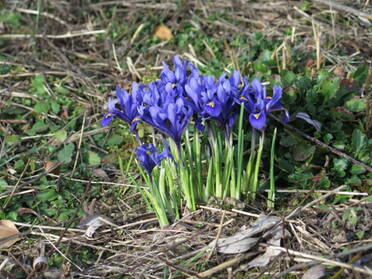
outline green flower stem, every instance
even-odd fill
[[[237,175],[236,180],[232,187],[231,188],[231,196],[234,198],[239,200],[242,189],[242,185],[243,181],[242,177],[243,171],[242,166],[243,168],[243,161],[244,139],[243,121],[244,115],[244,103],[242,103],[241,106],[239,118],[238,129],[238,135],[237,152],[236,156],[237,160]],[[235,179],[235,171],[232,175]]]
[[[222,174],[221,165],[221,155],[220,157],[221,151],[220,153],[221,147],[220,149],[219,144],[220,142],[218,138],[220,136],[218,135],[214,125],[211,125],[208,130],[209,140],[211,146],[212,152],[212,161],[215,179],[215,184],[214,195],[218,198],[222,198],[223,192],[221,178],[221,172]]]
[[[256,129],[252,128],[251,147],[249,160],[247,166],[243,184],[242,191],[244,193],[246,193],[251,186],[251,184],[253,172],[252,173],[253,165],[256,153],[255,149],[256,137]]]
[[[199,136],[199,132],[195,129],[194,134],[193,148],[195,156],[195,160],[196,178],[197,182],[196,184],[197,192],[197,197],[204,200],[203,181],[202,174],[201,145]]]
[[[134,183],[144,199],[147,206],[153,211],[154,211],[158,219],[159,223],[161,227],[165,226],[169,224],[169,221],[167,217],[167,213],[161,199],[160,195],[158,191],[156,191],[156,187],[154,184],[152,177],[145,173],[137,162],[137,166],[148,187],[145,189],[138,185],[137,181],[133,177],[133,176],[129,174],[129,176],[133,182]]]
[[[232,145],[227,142],[226,141],[225,148],[225,154],[223,162],[224,162],[224,167],[222,179],[222,195],[221,197],[222,199],[226,197],[230,190],[230,186],[232,169],[234,168],[234,159],[233,157],[234,153],[234,149]]]
[[[207,176],[206,185],[204,193],[204,201],[207,201],[210,197],[214,195],[213,189],[213,185],[215,185],[214,177],[213,172],[213,162],[211,157],[208,161],[208,171]]]
[[[251,196],[252,200],[255,200],[257,188],[258,188],[258,178],[259,170],[263,148],[265,133],[264,129],[263,131],[262,129],[261,134],[259,141],[259,145],[257,153],[257,155],[255,163],[255,168],[252,181],[251,187],[250,192],[251,190]]]
[[[156,185],[153,180],[152,175],[150,175],[149,178],[150,183],[149,187],[151,187],[149,191],[145,191],[146,196],[147,195],[151,202],[153,206],[155,212],[157,216],[161,227],[165,226],[169,224],[169,221],[167,217],[166,210],[163,200],[159,191],[159,189]],[[160,183],[160,181],[157,182]]]
[[[194,211],[196,210],[195,195],[194,194],[192,182],[191,175],[188,165],[184,164],[183,160],[182,151],[180,146],[177,146],[177,151],[179,160],[178,161],[178,165],[180,172],[180,178],[183,191],[185,196],[186,202],[187,207],[191,210]]]
[[[167,184],[169,189],[171,202],[171,206],[175,215],[175,218],[178,219],[180,218],[179,212],[179,208],[181,203],[181,192],[180,187],[179,187],[174,183],[177,179],[177,173],[176,168],[174,163],[171,159],[167,158],[164,164],[166,165]]]
[[[275,204],[275,186],[274,167],[275,148],[275,144],[277,132],[277,128],[274,129],[274,130],[271,147],[270,158],[270,190],[268,194],[268,198],[267,205],[269,208],[274,208]]]

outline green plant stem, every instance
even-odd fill
[[[268,194],[268,199],[267,204],[269,208],[274,208],[275,204],[275,186],[274,167],[275,147],[276,138],[277,132],[277,128],[274,129],[274,130],[271,147],[270,160],[270,190]]]
[[[192,182],[190,171],[187,165],[183,163],[182,156],[183,158],[182,153],[181,147],[177,144],[177,149],[179,161],[178,161],[180,172],[180,176],[182,188],[185,195],[186,203],[187,206],[190,210],[195,211],[196,209],[195,197],[194,193],[193,188],[190,182]]]
[[[232,191],[231,196],[236,199],[240,200],[240,195],[242,191],[242,185],[243,181],[242,177],[243,171],[242,166],[243,168],[243,161],[244,139],[243,121],[244,115],[244,103],[242,103],[241,106],[239,118],[238,129],[238,138],[236,159],[237,161],[237,175],[235,183],[234,182],[235,187],[231,187]],[[235,170],[232,175],[233,176],[235,180]]]
[[[151,187],[149,191],[145,191],[146,194],[150,200],[153,206],[155,212],[157,216],[161,227],[165,226],[169,224],[169,221],[167,217],[165,206],[158,188],[154,182],[152,178],[152,175],[149,175],[149,179],[150,183],[149,187]]]
[[[197,180],[196,188],[198,189],[197,194],[198,198],[203,199],[205,202],[203,195],[204,195],[203,186],[202,170],[201,153],[201,145],[199,135],[199,133],[196,129],[194,132],[194,136],[193,147],[195,158],[195,165]]]
[[[221,179],[221,158],[220,153],[219,142],[217,132],[214,126],[212,124],[208,127],[208,131],[209,141],[211,146],[212,152],[212,160],[215,185],[214,194],[217,198],[222,198],[223,193]]]
[[[245,193],[246,193],[251,186],[252,177],[253,173],[252,172],[253,164],[255,157],[256,153],[255,149],[256,137],[256,129],[252,127],[251,147],[250,151],[250,155],[246,170],[243,186],[242,192]]]
[[[231,190],[231,178],[232,170],[234,167],[234,157],[233,159],[234,151],[234,147],[232,147],[232,136],[231,134],[230,139],[230,140],[225,143],[224,158],[223,163],[224,161],[224,166],[222,180],[222,199],[226,197]],[[234,185],[233,188],[235,188]]]
[[[250,192],[251,190],[251,195],[250,195],[252,200],[255,200],[257,190],[258,186],[258,177],[261,160],[261,159],[263,148],[265,134],[265,130],[263,130],[262,129],[261,134],[259,141],[259,145],[256,158],[255,164],[255,168],[252,181],[251,187]]]

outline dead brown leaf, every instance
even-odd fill
[[[171,31],[167,26],[163,25],[159,25],[155,30],[153,35],[154,37],[158,37],[162,39],[167,39],[165,40],[172,38],[173,36]]]
[[[257,244],[261,237],[251,237],[253,236],[262,233],[267,230],[268,230],[277,224],[282,219],[274,216],[266,216],[262,215],[254,224],[253,223],[251,228],[248,229],[244,226],[239,229],[237,233],[231,236],[224,238],[220,238],[217,243],[217,251],[220,253],[230,254],[246,252],[247,251]]]
[[[325,274],[325,267],[326,266],[318,264],[320,265],[316,265],[308,269],[303,275],[302,279],[317,279],[322,278]]]
[[[95,169],[93,172],[93,176],[96,177],[100,178],[105,181],[110,181],[110,179],[106,172],[102,169],[98,168],[100,169]]]
[[[8,237],[19,234],[19,232],[15,225],[11,221],[7,220],[0,220],[0,239]],[[7,248],[14,244],[14,243],[20,239],[20,238],[17,237],[17,238],[10,239],[6,241],[2,242],[0,240],[0,249],[3,248]]]
[[[77,226],[79,228],[85,227],[87,228],[85,234],[87,237],[91,238],[97,229],[105,225],[110,224],[117,226],[111,222],[113,221],[108,217],[101,215],[93,215],[95,216],[90,216],[82,220]]]
[[[68,106],[62,106],[62,109],[60,115],[61,118],[67,119],[69,116],[68,112],[69,108]]]
[[[36,216],[39,216],[35,211],[29,208],[21,208],[17,210],[17,214],[19,215],[28,214],[32,214]]]
[[[55,166],[61,162],[59,162],[45,161],[44,163],[44,167],[45,171],[47,171],[51,169]],[[60,173],[60,166],[56,168],[50,173],[57,175]]]

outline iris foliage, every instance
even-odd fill
[[[192,63],[175,56],[173,72],[165,62],[159,80],[146,84],[133,83],[131,94],[117,86],[116,91],[117,100],[110,98],[108,104],[109,112],[104,115],[101,124],[106,127],[115,117],[122,119],[130,125],[130,130],[136,135],[139,145],[136,149],[137,160],[145,172],[141,171],[149,187],[141,190],[149,204],[157,214],[161,225],[167,225],[170,216],[178,218],[178,210],[185,199],[188,209],[195,210],[197,202],[205,202],[212,196],[222,199],[226,197],[240,198],[242,193],[248,193],[253,200],[258,187],[258,176],[266,128],[269,114],[275,112],[281,112],[283,123],[289,120],[289,113],[281,104],[282,90],[281,86],[273,85],[272,94],[267,94],[266,89],[257,78],[249,82],[247,77],[242,77],[239,71],[235,71],[228,77],[224,74],[217,78],[199,74],[198,70]],[[145,122],[161,134],[164,142],[145,144],[138,135],[136,127],[138,122]],[[251,130],[251,147],[249,151],[249,158],[245,158],[245,132]],[[271,185],[273,185],[273,174],[271,174]],[[159,152],[160,147],[164,150]]]

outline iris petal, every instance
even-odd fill
[[[102,127],[104,127],[108,125],[112,120],[115,116],[115,114],[110,112],[108,113],[106,113],[103,118],[101,122]]]
[[[256,129],[260,129],[264,128],[264,127],[266,123],[266,117],[265,113],[260,112],[258,113],[251,113],[249,117],[249,121],[252,127]]]
[[[282,96],[282,88],[280,86],[274,85],[273,90],[273,96],[271,97],[267,97],[266,99],[267,103],[266,106],[267,110],[269,110],[278,103]]]
[[[211,101],[205,104],[204,109],[206,112],[208,114],[213,117],[216,117],[220,115],[221,111],[221,106],[219,102],[215,100],[213,101]]]

